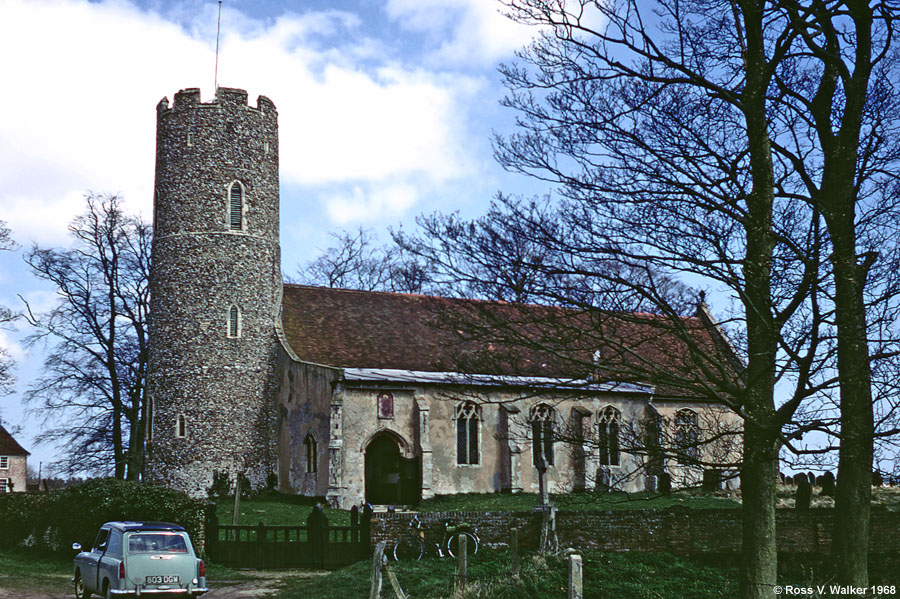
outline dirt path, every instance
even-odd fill
[[[283,578],[299,578],[317,576],[325,574],[324,572],[296,570],[270,572],[264,571],[248,571],[243,573],[254,579],[230,585],[227,580],[219,583],[212,583],[210,592],[203,596],[203,599],[261,599],[274,592]],[[67,578],[60,580],[60,591],[54,591],[23,589],[12,589],[0,586],[0,599],[73,599],[74,595],[71,584]]]

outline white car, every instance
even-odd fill
[[[84,552],[78,543],[73,544],[73,549],[79,552],[74,561],[74,576],[75,594],[78,599],[87,599],[96,593],[107,599],[120,596],[194,597],[207,593],[204,561],[196,557],[188,532],[179,525],[161,522],[107,522],[100,529],[91,549]]]

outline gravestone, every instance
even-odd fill
[[[596,479],[596,492],[601,493],[606,493],[611,491],[612,483],[612,476],[610,470],[604,467],[602,467],[597,470]]]
[[[808,472],[807,475],[807,479],[811,487],[815,485],[815,474],[812,472]]]
[[[882,473],[876,469],[872,475],[872,485],[878,487],[882,486],[884,482]]]
[[[713,493],[719,489],[721,477],[721,472],[716,469],[703,470],[702,491],[704,493]]]
[[[807,477],[805,477],[798,482],[795,497],[795,508],[798,510],[807,510],[810,508],[811,496],[811,486]]]
[[[658,475],[658,492],[664,495],[668,495],[671,491],[671,474],[664,472]]]
[[[793,481],[795,486],[799,486],[802,482],[802,481],[806,481],[808,484],[808,479],[806,474],[802,473],[798,473],[793,476]]]
[[[835,478],[834,474],[830,470],[822,476],[821,489],[822,487],[821,493],[823,496],[834,497],[835,491]]]
[[[657,492],[658,486],[658,479],[656,475],[645,475],[645,491],[648,492],[653,493]]]

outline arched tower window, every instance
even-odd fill
[[[699,460],[700,454],[699,441],[700,443],[700,434],[697,413],[690,409],[681,409],[676,413],[675,420],[675,442],[678,454],[678,462],[681,464],[694,464]]]
[[[228,337],[233,338],[237,338],[241,336],[241,313],[238,307],[234,305],[232,305],[229,310],[228,317]]]
[[[316,473],[317,471],[318,454],[317,447],[317,442],[311,433],[308,433],[304,440],[304,444],[306,456],[306,473]]]
[[[229,229],[238,231],[243,230],[244,226],[243,218],[244,196],[244,187],[239,181],[235,181],[230,185],[228,194],[229,202],[228,221]]]
[[[611,465],[616,466],[620,465],[620,448],[619,435],[621,420],[621,412],[612,406],[606,406],[600,412],[598,418],[598,442],[600,453],[600,465]]]
[[[175,433],[177,438],[182,438],[186,437],[186,418],[184,414],[178,414],[176,421],[176,428]]]
[[[533,465],[539,466],[539,457],[542,456],[545,466],[550,466],[554,464],[553,431],[553,425],[555,418],[555,414],[553,408],[545,404],[539,404],[531,409],[530,420],[532,427],[532,441]]]
[[[465,401],[457,404],[455,411],[455,418],[457,422],[457,464],[479,465],[479,431],[480,409],[473,401]]]

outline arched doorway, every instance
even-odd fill
[[[401,451],[401,440],[387,432],[380,432],[373,437],[365,448],[365,487],[366,501],[373,504],[414,505],[421,500],[421,462],[418,456],[404,458]]]
[[[374,504],[395,504],[400,503],[400,449],[398,443],[390,436],[386,434],[379,434],[372,439],[365,451],[365,484],[366,502]]]

